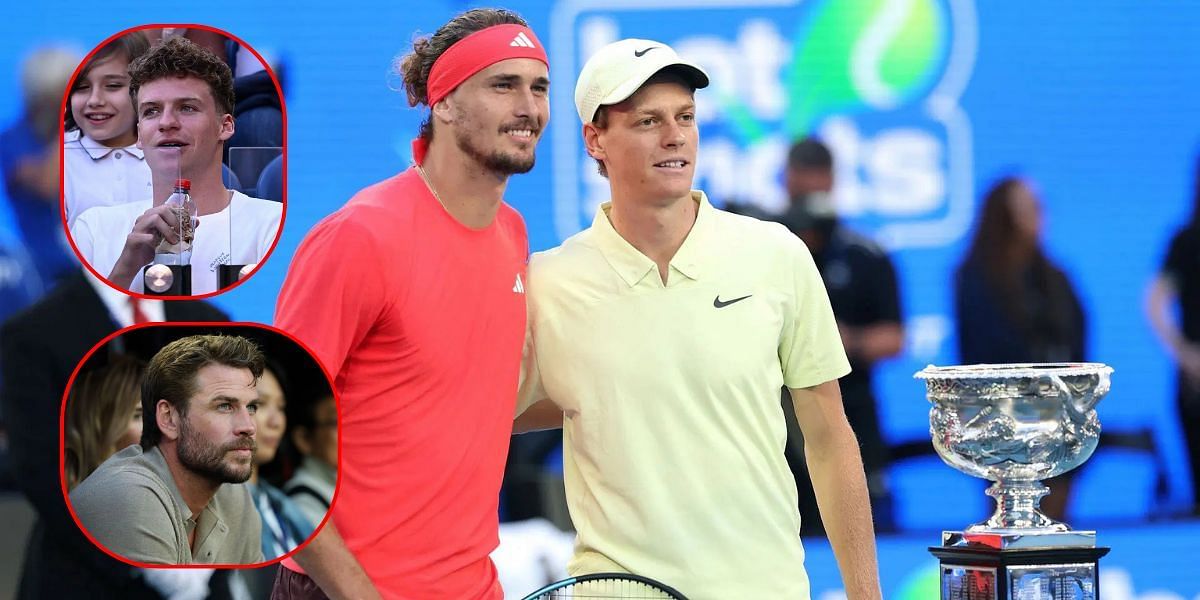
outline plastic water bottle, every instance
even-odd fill
[[[198,222],[198,210],[190,195],[190,181],[186,179],[176,179],[173,192],[163,204],[172,208],[168,219],[179,238],[179,242],[173,245],[166,240],[161,241],[156,249],[154,263],[161,264],[190,264],[191,253],[195,227]]]

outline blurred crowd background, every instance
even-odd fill
[[[867,387],[878,431],[866,452],[879,452],[872,491],[884,533],[881,555],[886,597],[904,597],[928,578],[933,560],[925,552],[941,529],[961,528],[991,512],[983,484],[946,466],[931,452],[923,387],[911,375],[926,365],[995,360],[1091,360],[1114,366],[1113,391],[1097,408],[1106,434],[1095,456],[1068,481],[1055,484],[1056,511],[1077,528],[1095,528],[1114,551],[1106,560],[1105,598],[1136,598],[1152,589],[1186,600],[1200,596],[1200,582],[1175,570],[1200,530],[1195,518],[1198,493],[1185,439],[1200,427],[1180,420],[1176,352],[1163,342],[1180,318],[1179,281],[1198,274],[1169,266],[1199,264],[1197,245],[1169,264],[1171,240],[1200,215],[1200,34],[1200,7],[1180,3],[1101,1],[1080,5],[959,0],[768,0],[612,2],[513,0],[502,5],[522,13],[547,46],[551,62],[551,116],[533,172],[511,179],[507,198],[526,218],[533,250],[545,250],[586,225],[607,188],[582,150],[572,99],[576,71],[592,50],[621,37],[664,40],[708,69],[714,84],[697,95],[701,140],[697,183],[716,204],[787,223],[802,236],[833,215],[860,246],[887,257],[892,269],[899,334],[894,349],[859,363],[871,374]],[[60,115],[62,84],[87,51],[121,29],[149,23],[201,23],[226,30],[249,44],[285,76],[287,204],[283,235],[267,264],[249,282],[211,301],[234,320],[270,323],[277,294],[294,250],[309,228],[361,188],[406,168],[421,112],[407,108],[390,65],[413,40],[476,2],[362,2],[333,8],[266,2],[250,5],[223,0],[178,7],[116,2],[87,9],[54,0],[8,8],[0,55],[0,132]],[[15,314],[56,285],[51,269],[36,266],[61,240],[25,237],[14,208],[15,146],[6,140],[0,149],[0,319]],[[537,518],[570,527],[560,498],[559,439],[552,433],[515,439],[501,505],[506,522]],[[828,549],[816,538],[807,544],[815,598],[838,587]],[[831,158],[829,165],[793,153],[795,140],[821,138]],[[25,519],[13,482],[0,480],[7,520]],[[36,160],[57,161],[57,131],[32,131],[46,150]],[[0,597],[15,587],[16,567],[0,567]],[[830,189],[790,178],[823,171]],[[29,60],[53,47],[57,61],[30,69]],[[1032,340],[994,338],[1024,331],[1049,334]],[[840,276],[836,261],[823,272],[828,286]],[[1151,293],[1167,277],[1177,295]],[[983,265],[1001,265],[1012,277],[993,275]],[[999,343],[1016,353],[988,355]]]

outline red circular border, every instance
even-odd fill
[[[342,437],[343,422],[340,396],[328,371],[313,351],[296,337],[281,329],[259,323],[247,322],[188,322],[162,322],[138,324],[123,328],[110,334],[93,346],[83,357],[72,372],[62,398],[59,421],[59,455],[58,466],[62,493],[68,511],[82,533],[100,550],[121,561],[138,567],[159,569],[168,568],[258,568],[278,563],[291,557],[310,543],[330,519],[340,493],[342,478]],[[245,564],[199,563],[180,565],[157,564],[137,562],[126,558],[108,549],[94,537],[80,522],[70,502],[65,470],[65,418],[67,398],[81,369],[95,353],[115,338],[130,331],[158,327],[241,328],[250,327],[269,331],[287,338],[305,351],[320,369],[330,386],[338,416],[338,453],[337,476],[334,494],[324,518],[314,527],[313,531],[305,540],[283,555],[261,563]]]
[[[59,129],[60,161],[59,175],[60,217],[69,244],[82,265],[102,282],[110,287],[127,295],[145,299],[157,300],[206,299],[232,290],[251,278],[269,260],[281,238],[287,215],[288,185],[288,131],[286,102],[278,78],[266,60],[252,47],[240,38],[216,27],[198,24],[168,24],[141,25],[125,29],[108,37],[89,52],[71,75],[60,106],[59,116],[66,114],[74,84],[80,72],[94,54],[109,43],[127,33],[149,29],[174,28],[199,29],[219,34],[238,43],[242,47],[248,50],[262,63],[272,82],[280,102],[282,121],[282,214],[274,239],[268,251],[251,272],[229,286],[205,294],[189,296],[155,296],[134,292],[116,285],[107,279],[107,275],[99,273],[80,253],[73,239],[66,218],[65,201],[65,123],[60,119]]]

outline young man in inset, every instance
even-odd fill
[[[519,403],[521,408],[533,405],[516,423],[516,430],[564,426],[564,469],[568,502],[577,532],[576,553],[567,570],[573,574],[624,570],[660,580],[693,598],[809,598],[795,485],[784,456],[785,423],[779,400],[780,386],[790,387],[797,419],[805,434],[811,472],[849,598],[880,598],[873,532],[859,448],[843,412],[836,379],[850,371],[825,289],[804,243],[781,226],[714,209],[702,191],[691,190],[699,140],[693,90],[708,86],[708,75],[661,42],[630,39],[601,48],[584,66],[574,93],[587,149],[609,181],[612,201],[601,205],[590,228],[532,259],[528,289],[531,342]]]
[[[223,144],[234,134],[232,71],[220,58],[183,38],[171,38],[131,63],[129,87],[137,119],[138,147],[142,149],[151,171],[153,197],[144,201],[92,208],[83,212],[70,228],[73,242],[84,259],[112,284],[139,293],[143,291],[142,268],[152,261],[159,243],[178,244],[180,231],[169,206],[164,204],[180,178],[190,180],[190,196],[199,211],[191,250],[192,294],[199,295],[218,290],[218,271],[221,264],[254,264],[264,260],[278,233],[282,216],[281,203],[255,198],[226,188],[221,161]]]
[[[255,413],[259,404],[257,381],[263,371],[263,355],[254,343],[239,336],[201,335],[182,338],[167,345],[151,359],[142,385],[143,431],[140,445],[131,446],[113,455],[71,492],[69,501],[80,523],[98,542],[122,557],[139,562],[173,565],[200,563],[247,564],[263,562],[259,516],[245,483],[251,475],[256,444]]]
[[[509,176],[532,169],[535,146],[548,120],[548,66],[542,45],[518,15],[501,9],[474,9],[458,15],[428,38],[418,39],[399,65],[410,104],[427,104],[431,112],[414,144],[415,167],[363,190],[310,232],[295,256],[277,306],[276,324],[310,346],[336,381],[341,409],[340,483],[330,519],[311,544],[295,555],[297,564],[285,560],[273,595],[280,598],[359,597],[499,599],[504,596],[488,554],[498,545],[498,496],[515,404],[525,323],[524,277],[529,247],[524,222],[502,199]]]

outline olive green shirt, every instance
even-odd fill
[[[70,493],[70,503],[79,521],[95,540],[114,553],[135,562],[158,564],[252,564],[264,561],[261,546],[261,520],[247,488],[244,484],[223,484],[198,516],[193,516],[173,479],[161,450],[157,447],[144,452],[135,444],[118,452],[107,460]],[[193,529],[196,533],[194,551],[188,543]]]

